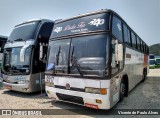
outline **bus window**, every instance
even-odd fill
[[[137,45],[136,38],[135,34],[132,32],[131,31],[132,43],[133,47],[136,49],[137,49]]]
[[[137,45],[139,52],[141,50],[140,41],[138,36],[137,38]]]
[[[144,51],[146,54],[146,44],[144,44]]]
[[[130,35],[130,34],[129,30],[125,24],[123,24],[123,28],[124,38],[124,43],[130,46],[131,46]]]
[[[141,40],[138,36],[139,42],[140,52],[142,50],[141,41]]]
[[[113,16],[112,27],[112,32],[115,37],[121,42],[123,42],[122,37],[122,27],[120,26],[122,26],[121,22],[122,21],[117,18],[118,17]]]
[[[123,24],[123,31],[124,35],[123,33],[124,37],[124,43],[128,45],[128,34],[126,25]]]
[[[130,30],[128,28],[128,37],[130,44],[131,48],[132,46],[132,42]]]
[[[144,52],[144,43],[142,41],[142,52]]]
[[[48,40],[50,36],[52,31],[53,25],[53,23],[44,23],[41,28],[40,31],[39,36],[40,36],[42,37],[38,39],[41,40],[41,42],[46,42],[44,43],[48,42],[47,38]],[[44,41],[42,41],[42,40],[43,40]]]

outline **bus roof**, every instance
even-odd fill
[[[56,21],[55,24],[55,25],[61,23],[71,20],[83,17],[97,14],[104,13],[112,13],[119,17],[123,22],[124,23],[127,25],[128,25],[129,28],[136,34],[138,34],[131,28],[130,27],[120,15],[114,11],[110,9],[100,9],[102,10],[98,10],[90,12],[84,14],[80,14],[76,16],[69,18],[61,20]],[[148,46],[142,39],[143,38],[138,37],[142,40],[142,42]]]
[[[47,19],[30,19],[32,20],[28,20],[21,23],[15,26],[15,27],[28,23],[33,22],[37,22],[35,21],[40,22],[54,22],[54,21]]]
[[[56,22],[54,23],[57,24],[70,20],[82,17],[96,14],[101,13],[110,12],[114,12],[114,11],[107,9],[100,9],[102,10],[92,11],[94,12],[89,12],[84,14],[80,14],[76,16],[69,18],[61,20],[59,20]],[[118,15],[118,14],[117,13],[117,15]]]
[[[0,35],[0,41],[7,41],[7,38],[9,37]]]
[[[54,23],[56,24],[61,23],[66,21],[78,18],[91,15],[102,13],[112,13],[121,18],[123,22],[124,22],[128,25],[125,21],[119,14],[114,11],[110,9],[100,9],[102,10],[98,10],[86,13],[82,14],[80,14],[76,16],[70,18],[58,20],[58,21]]]
[[[5,36],[0,35],[0,38],[7,38],[9,37]]]

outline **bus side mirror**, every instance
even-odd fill
[[[123,45],[122,44],[118,44],[118,42],[115,46],[115,51],[116,61],[123,61]]]
[[[45,54],[47,51],[48,44],[42,43],[40,43],[40,48],[39,52],[40,50],[39,55],[39,60],[42,61],[44,60]]]
[[[25,62],[25,53],[26,49],[31,45],[27,45],[23,47],[22,48],[20,52],[20,62]]]
[[[40,51],[39,56],[39,60],[42,60],[43,58],[43,51],[44,45],[43,47],[42,43],[40,43]]]

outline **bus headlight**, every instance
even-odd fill
[[[107,94],[107,89],[105,88],[96,88],[86,87],[85,90],[85,92],[89,93],[100,94],[104,94],[102,95]]]
[[[94,90],[93,88],[93,93],[96,94],[101,94],[100,89],[95,88]]]
[[[92,93],[93,93],[93,88],[90,88],[86,87],[85,90],[85,92]]]

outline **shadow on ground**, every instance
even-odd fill
[[[4,90],[3,88],[3,92],[0,94],[9,94],[7,95],[18,97],[25,98],[34,99],[32,98],[37,99],[47,98],[45,99],[49,98],[47,97],[44,89],[41,94],[41,91],[37,92],[29,93],[24,93],[10,90]]]

